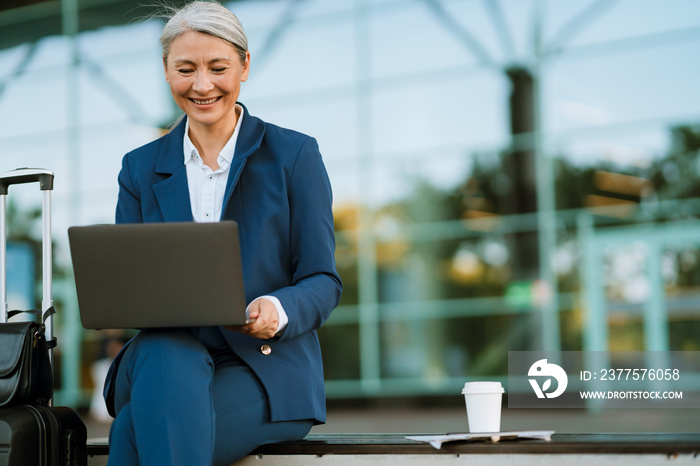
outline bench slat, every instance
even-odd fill
[[[700,434],[690,433],[622,433],[600,434],[554,434],[551,441],[525,439],[511,440],[503,440],[497,443],[482,441],[454,442],[445,443],[439,451],[428,444],[405,439],[405,435],[421,435],[419,434],[311,434],[301,441],[267,445],[259,448],[254,453],[268,455],[293,455],[297,454],[312,455],[337,454],[394,454],[479,453],[507,454],[522,453],[546,454],[659,453],[669,454],[686,453],[700,453]]]
[[[628,433],[554,434],[551,441],[525,439],[505,440],[495,443],[480,441],[457,442],[445,443],[439,451],[426,443],[417,442],[406,439],[405,435],[436,435],[434,434],[378,434],[312,434],[300,441],[274,444],[262,446],[252,453],[260,455],[361,455],[404,454],[408,455],[435,454],[579,454],[700,454],[700,433]],[[104,442],[88,443],[88,454],[95,456],[108,455],[108,445]]]

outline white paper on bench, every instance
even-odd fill
[[[507,440],[523,438],[524,439],[536,439],[550,441],[554,431],[513,431],[511,432],[481,433],[458,433],[439,435],[415,436],[407,436],[406,438],[410,440],[430,443],[435,449],[440,449],[443,443],[458,441],[481,440],[486,440],[496,442],[502,439]]]

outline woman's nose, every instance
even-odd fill
[[[210,90],[213,88],[213,84],[208,75],[204,72],[200,72],[195,74],[195,80],[193,85],[193,89],[197,92],[202,94],[206,94]]]

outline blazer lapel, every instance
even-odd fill
[[[225,192],[222,213],[222,220],[233,192],[236,186],[248,159],[261,145],[265,130],[265,125],[263,121],[256,117],[252,116],[244,105],[239,102],[243,109],[244,113],[244,117],[236,144],[235,153],[230,167],[228,180]]]
[[[193,221],[186,170],[183,160],[183,143],[185,123],[184,118],[178,126],[167,135],[161,149],[156,166],[156,172],[166,178],[153,185],[152,188],[162,213],[164,222],[189,222]]]

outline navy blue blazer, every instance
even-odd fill
[[[282,335],[270,340],[263,340],[232,331],[223,330],[229,345],[251,368],[259,378],[268,395],[272,421],[311,419],[318,423],[325,422],[325,395],[320,347],[316,333],[338,303],[343,288],[335,267],[331,187],[316,141],[309,136],[267,123],[249,114],[244,106],[245,115],[240,130],[225,192],[222,218],[238,222],[247,303],[262,295],[276,295],[290,318]],[[193,221],[183,152],[184,120],[168,134],[125,155],[119,178],[119,194],[116,215],[116,223]],[[265,355],[260,348],[268,344],[272,351]]]

